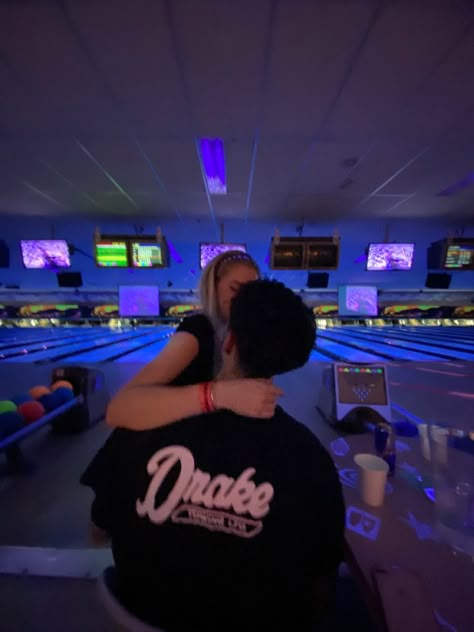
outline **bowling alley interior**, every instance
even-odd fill
[[[345,504],[344,556],[339,566],[335,601],[319,631],[472,631],[474,574],[474,115],[474,5],[463,0],[126,0],[0,2],[0,431],[0,630],[7,632],[64,632],[159,629],[125,608],[104,577],[114,562],[110,540],[98,544],[91,536],[92,489],[79,483],[83,472],[113,431],[105,415],[116,393],[170,344],[181,325],[202,311],[199,281],[216,256],[251,257],[262,278],[282,282],[302,299],[316,328],[315,342],[305,366],[272,378],[284,393],[278,404],[320,441],[336,468]],[[188,527],[212,534],[206,525]],[[288,537],[298,541],[297,527]]]

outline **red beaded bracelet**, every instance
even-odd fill
[[[209,381],[206,385],[206,400],[208,411],[209,412],[215,412],[216,408],[214,402],[212,390],[213,383]]]
[[[200,389],[199,393],[200,399],[200,403],[201,409],[204,414],[212,412],[215,412],[216,409],[213,396],[212,389],[212,382],[206,382],[199,385]]]
[[[203,414],[205,414],[209,412],[208,406],[207,395],[207,383],[203,383],[199,384],[199,393],[201,410]]]

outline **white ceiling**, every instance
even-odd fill
[[[474,218],[474,179],[449,196],[437,195],[474,173],[474,3],[469,0],[136,0],[13,0],[0,2],[0,213],[20,215],[187,217],[324,220],[359,217],[382,218]],[[225,140],[228,196],[207,196],[195,144],[201,136],[220,136]],[[354,167],[342,165],[347,158],[358,159]]]

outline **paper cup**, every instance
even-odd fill
[[[373,507],[378,507],[382,505],[384,500],[385,488],[389,467],[387,463],[381,458],[371,454],[358,454],[353,458],[358,468],[358,482],[359,492],[363,501],[367,504]]]
[[[428,425],[423,423],[418,424],[418,429],[420,445],[422,455],[426,461],[431,461],[431,456],[430,441],[428,431]]]

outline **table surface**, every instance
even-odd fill
[[[391,569],[398,566],[401,570],[414,571],[421,581],[422,589],[433,608],[439,623],[445,622],[439,629],[461,632],[472,632],[474,628],[474,558],[455,552],[441,540],[435,528],[435,505],[424,490],[431,477],[431,466],[421,455],[418,438],[397,438],[397,468],[394,476],[389,478],[383,507],[373,508],[362,502],[357,489],[357,473],[353,455],[363,452],[374,453],[374,439],[372,433],[323,440],[338,468],[346,502],[346,539],[355,562],[367,586],[374,590],[373,571],[378,568]],[[409,616],[414,623],[417,619],[417,613],[411,612]]]

